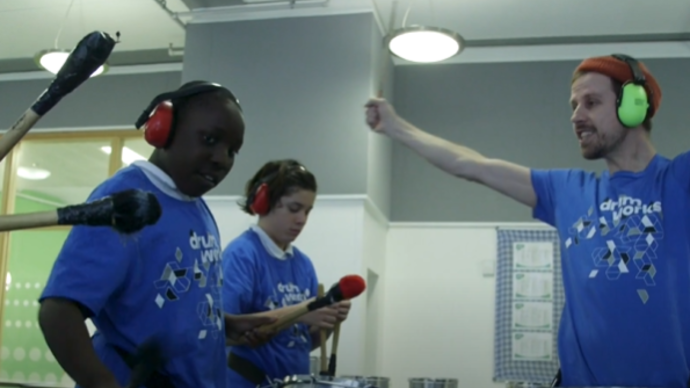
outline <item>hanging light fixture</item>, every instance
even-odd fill
[[[66,50],[52,49],[44,50],[37,53],[34,59],[37,65],[41,68],[55,74],[60,70],[66,61],[70,54],[70,51]],[[108,69],[108,64],[103,64],[90,75],[93,77],[106,73]]]
[[[54,48],[40,51],[35,55],[34,60],[37,66],[54,74],[57,74],[66,61],[70,54],[70,50],[62,50],[58,49],[58,41],[66,21],[75,0],[71,0],[57,34],[54,44]],[[92,73],[90,77],[98,76],[107,72],[108,68],[107,64],[102,65]]]
[[[19,166],[17,169],[17,175],[22,178],[30,180],[43,180],[48,178],[52,174],[49,170],[38,168],[34,165],[31,167],[25,167]]]
[[[391,52],[396,56],[411,62],[428,63],[439,62],[450,58],[460,53],[464,49],[465,45],[464,39],[457,33],[443,28],[419,26],[411,26],[398,29],[391,32],[388,45]]]

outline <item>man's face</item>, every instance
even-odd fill
[[[231,170],[234,163],[234,158],[242,146],[244,137],[244,122],[237,106],[229,100],[211,96],[201,96],[196,100],[188,104],[177,124],[173,140],[166,152],[171,177],[180,191],[187,195],[195,197],[201,196],[219,184]]]
[[[598,73],[590,72],[579,77],[572,85],[570,102],[573,110],[571,119],[575,134],[578,138],[582,154],[586,159],[592,160],[605,157],[619,146],[623,142],[628,131],[617,119],[616,110],[616,94],[613,90],[611,78]]]

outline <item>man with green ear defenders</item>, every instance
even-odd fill
[[[562,272],[566,302],[560,321],[558,344],[560,371],[554,385],[569,387],[652,387],[687,388],[690,377],[690,151],[669,159],[657,153],[650,139],[651,121],[660,106],[661,90],[657,81],[643,64],[625,55],[610,55],[585,59],[576,67],[571,84],[570,102],[572,109],[571,121],[583,158],[603,159],[608,167],[600,175],[579,169],[534,169],[483,155],[471,148],[442,139],[420,129],[396,114],[394,108],[383,99],[371,99],[366,105],[366,120],[371,129],[400,142],[437,167],[452,175],[487,186],[533,209],[533,217],[555,227],[560,235]]]
[[[654,97],[654,91],[650,90],[649,93],[646,89],[646,76],[634,58],[621,54],[613,54],[612,57],[628,65],[632,74],[631,79],[626,75],[622,77],[616,77],[615,71],[611,71],[612,75],[608,75],[614,80],[623,84],[621,85],[614,84],[618,97],[616,102],[617,106],[617,115],[619,120],[625,127],[634,128],[644,123],[647,117],[653,116],[658,105],[652,107],[648,93]],[[593,71],[597,71],[597,65],[593,64],[589,65],[585,62],[580,66],[580,70],[576,74],[581,74],[585,72],[588,67],[593,67]],[[604,74],[609,74],[604,70]],[[652,82],[656,85],[656,80]],[[658,93],[660,99],[660,90]]]

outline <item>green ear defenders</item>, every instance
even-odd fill
[[[623,84],[617,98],[617,116],[620,123],[629,128],[633,128],[638,126],[643,123],[649,114],[650,108],[649,97],[644,87],[646,83],[646,78],[638,65],[637,60],[629,56],[621,54],[613,54],[612,57],[624,62],[629,66],[632,72],[633,79]]]

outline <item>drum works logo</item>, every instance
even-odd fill
[[[601,203],[599,207],[600,211],[605,212],[610,212],[612,215],[612,219],[614,222],[619,220],[624,217],[629,217],[633,215],[649,215],[662,212],[660,200],[645,205],[641,200],[626,196],[622,196],[616,201],[609,199]]]
[[[662,205],[660,201],[652,201],[645,203],[639,199],[621,195],[617,200],[607,199],[600,203],[598,207],[593,207],[570,227],[564,244],[567,250],[582,245],[593,261],[594,268],[589,272],[589,279],[604,279],[614,281],[627,276],[633,276],[639,283],[635,290],[644,305],[649,299],[648,288],[656,285],[655,278],[658,270],[656,266],[658,243],[664,236],[662,221]],[[584,253],[586,251],[578,251],[575,256]]]
[[[302,289],[291,282],[285,283],[279,282],[274,288],[273,295],[268,297],[263,305],[270,310],[286,307],[304,302],[311,298],[311,292],[309,288]],[[297,323],[289,330],[284,331],[289,335],[287,347],[291,348],[295,346],[298,341],[305,345],[309,340],[308,328],[304,325]]]
[[[303,291],[301,291],[300,287],[289,281],[286,285],[281,282],[274,287],[273,295],[268,298],[263,305],[271,310],[301,303],[309,299],[311,294],[309,289],[307,288]]]
[[[196,283],[198,289],[206,289],[205,293],[200,294],[201,299],[197,304],[197,314],[203,326],[198,335],[198,339],[204,339],[209,333],[216,339],[223,327],[222,323],[223,317],[221,309],[220,297],[222,284],[221,251],[216,237],[208,232],[204,235],[199,235],[193,230],[189,230],[188,248],[176,247],[172,259],[167,262],[159,279],[155,281],[155,287],[160,290],[155,299],[155,303],[162,309],[165,305],[182,299],[192,288],[192,284]]]

